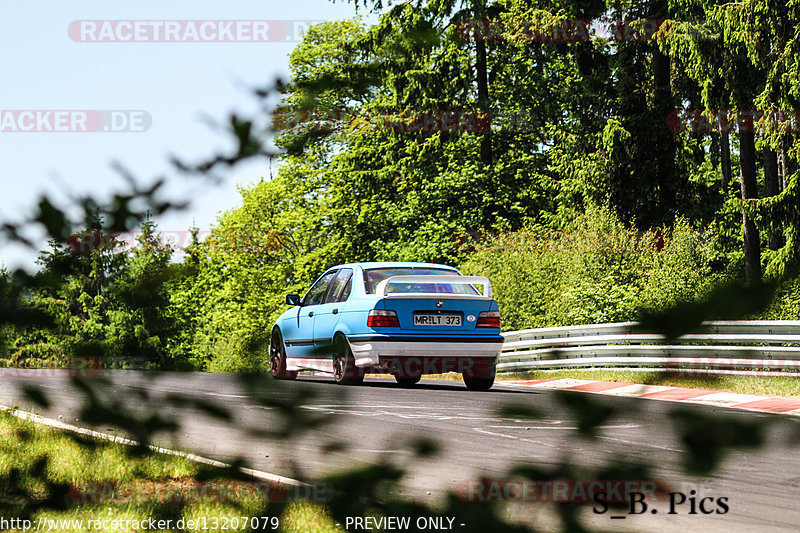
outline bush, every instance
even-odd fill
[[[504,329],[508,330],[565,325],[614,322],[635,320],[641,308],[662,308],[678,302],[701,297],[715,281],[724,275],[726,265],[713,233],[696,231],[683,221],[678,221],[673,228],[646,232],[626,227],[611,212],[601,209],[592,209],[559,231],[539,226],[492,238],[469,257],[462,267],[464,273],[489,276],[503,314]]]
[[[210,358],[207,364],[208,372],[259,374],[269,372],[268,342],[265,335],[255,335],[240,331],[227,335],[216,336],[213,343],[210,347]]]
[[[800,320],[800,277],[787,282],[780,286],[772,303],[759,318],[767,320]]]

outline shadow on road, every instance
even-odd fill
[[[355,386],[343,386],[347,388],[372,388],[406,390],[456,391],[463,392],[469,392],[461,381],[433,380],[423,380],[419,383],[415,385],[407,387],[400,386],[392,378],[373,378],[367,377],[363,383]],[[493,388],[485,392],[473,392],[472,394],[478,395],[490,393],[499,394],[533,394],[537,395],[542,394],[542,391],[532,390],[515,390],[499,388],[503,386],[503,382],[496,382]],[[332,379],[325,376],[304,376],[300,375],[297,380],[299,382],[312,382],[316,384],[324,384],[336,387],[344,387],[335,383]]]

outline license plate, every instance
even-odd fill
[[[414,326],[449,326],[456,327],[461,326],[462,317],[460,315],[444,314],[414,314]]]

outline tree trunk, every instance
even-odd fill
[[[764,163],[764,171],[765,185],[764,196],[769,197],[777,195],[779,191],[779,185],[777,153],[768,147],[764,147],[763,151]]]
[[[485,43],[481,41],[476,43],[476,61],[479,108],[484,113],[490,113],[488,87],[487,71],[486,50]],[[489,125],[483,133],[481,141],[481,160],[486,165],[492,165],[492,150],[491,119],[486,122]]]
[[[764,196],[769,197],[777,195],[780,191],[779,186],[778,159],[775,151],[766,146],[763,148],[764,164],[764,169],[765,187]],[[782,235],[770,234],[768,245],[770,250],[777,250],[783,246],[783,242]]]
[[[676,213],[677,207],[677,189],[675,181],[674,168],[676,149],[675,134],[667,127],[669,114],[674,111],[670,80],[670,58],[656,48],[653,53],[654,107],[659,110],[659,122],[653,127],[657,129],[657,138],[661,140],[656,177],[659,189],[659,201],[662,212]]]
[[[740,163],[741,185],[741,196],[744,201],[758,197],[756,174],[755,143],[752,122],[740,129]],[[747,283],[753,283],[761,280],[761,260],[759,231],[752,219],[744,211],[743,216],[743,226],[745,273]]]
[[[488,33],[484,32],[482,36],[476,28],[474,35],[476,46],[476,74],[478,98],[478,108],[484,113],[490,113],[487,65],[487,54],[486,50],[485,37]],[[491,120],[489,120],[487,129],[482,134],[480,153],[482,162],[486,165],[491,165],[493,160],[492,153]],[[475,0],[473,6],[474,14],[476,18],[481,19],[485,18],[485,0]]]
[[[793,135],[788,134],[783,137],[779,157],[779,186],[781,191],[787,187],[789,177],[790,177],[794,170],[789,154],[789,151],[793,142]]]
[[[720,114],[720,125],[719,125],[721,145],[721,168],[723,184],[723,191],[727,191],[728,186],[731,180],[730,144],[730,139],[727,121],[727,111],[722,111]]]

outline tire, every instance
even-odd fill
[[[463,380],[468,390],[473,391],[487,391],[494,385],[496,370],[493,364],[487,376],[481,377],[469,377],[464,373]]]
[[[280,331],[276,329],[273,333],[270,343],[270,370],[273,377],[277,379],[284,379],[295,380],[298,374],[298,371],[288,371],[285,349]]]
[[[394,375],[395,379],[398,384],[403,387],[410,387],[416,384],[420,381],[422,376],[413,376],[411,377]]]
[[[357,385],[363,382],[365,373],[363,369],[357,367],[348,342],[345,337],[340,335],[334,339],[333,364],[333,376],[336,383],[344,385]]]

